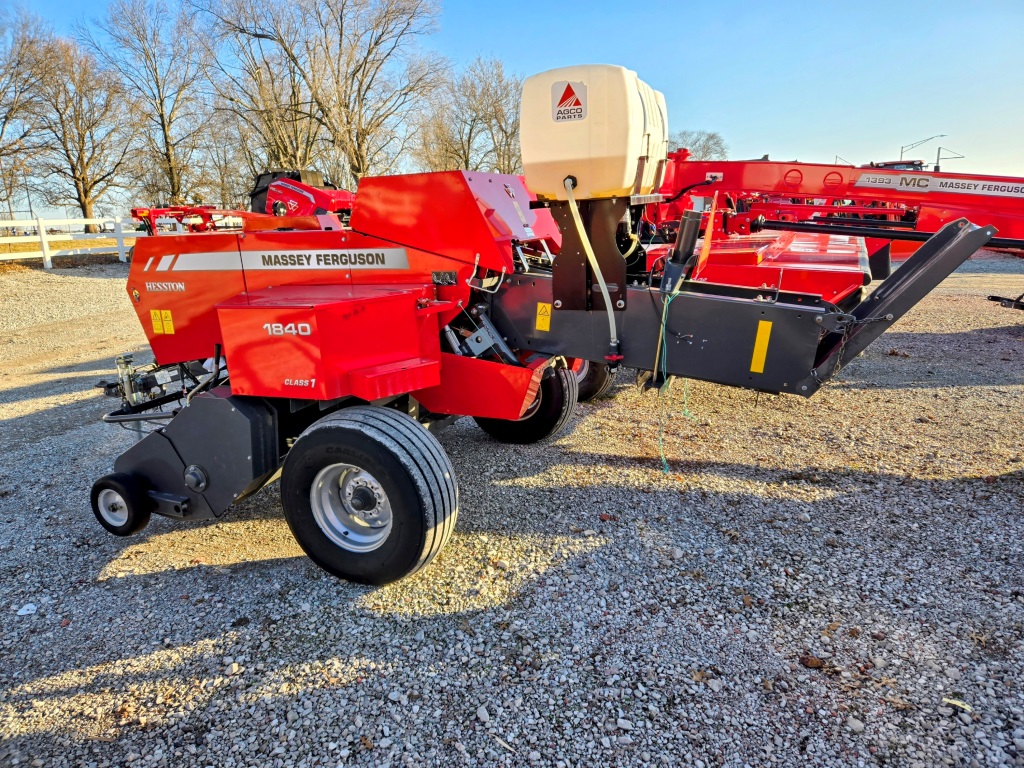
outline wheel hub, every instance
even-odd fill
[[[322,531],[333,543],[346,550],[363,553],[372,551],[380,547],[389,536],[393,521],[391,505],[383,488],[373,475],[359,467],[349,464],[339,463],[323,467],[316,476],[310,490],[310,501],[314,518]]]
[[[119,493],[112,489],[108,488],[103,490],[98,494],[97,505],[101,514],[107,522],[116,527],[124,526],[128,520],[128,514],[127,505],[125,501]]]

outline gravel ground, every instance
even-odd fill
[[[967,264],[812,400],[760,395],[691,381],[661,398],[619,385],[613,398],[580,406],[573,428],[553,445],[517,448],[495,444],[465,419],[439,435],[461,476],[461,516],[453,541],[420,577],[378,590],[337,581],[310,564],[291,539],[273,486],[215,524],[175,524],[158,518],[138,537],[118,540],[99,529],[88,506],[88,486],[130,442],[129,434],[97,422],[108,405],[92,387],[122,351],[144,348],[144,338],[123,291],[123,265],[55,271],[11,270],[0,275],[0,439],[7,450],[0,471],[0,513],[7,529],[0,543],[0,766],[415,766],[1024,765],[1024,546],[1020,536],[1024,491],[1024,316],[984,300],[989,293],[1016,295],[1024,289],[1024,260],[993,255]],[[663,472],[657,443],[662,415],[672,413],[663,438],[670,472]]]

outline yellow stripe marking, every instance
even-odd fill
[[[750,369],[751,372],[762,374],[764,369],[772,326],[772,321],[761,320],[758,325]]]

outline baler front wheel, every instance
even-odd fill
[[[379,585],[390,583],[422,569],[437,555],[453,531],[458,511],[457,487],[451,463],[435,437],[409,416],[387,407],[357,406],[331,414],[310,426],[296,441],[285,460],[281,482],[281,496],[286,518],[299,545],[318,566],[346,580]]]
[[[153,503],[148,497],[142,484],[133,476],[125,473],[114,473],[103,476],[94,483],[90,495],[92,507],[96,518],[107,531],[117,536],[128,536],[143,530],[150,520]]]
[[[561,432],[571,418],[578,400],[578,383],[576,373],[570,369],[559,368],[541,382],[536,401],[519,420],[506,420],[487,418],[475,418],[476,423],[489,435],[500,442],[515,444],[533,444],[553,437]]]

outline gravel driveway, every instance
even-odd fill
[[[87,490],[131,441],[130,434],[97,420],[113,404],[92,387],[122,351],[143,349],[145,341],[124,292],[124,265],[53,271],[9,270],[0,275],[0,513],[5,527],[0,544],[0,766],[505,766],[1024,765],[1024,315],[984,300],[1024,292],[1024,260],[995,255],[968,263],[812,400],[762,395],[691,381],[662,398],[620,384],[612,398],[580,406],[573,429],[551,446],[499,446],[465,419],[439,435],[459,473],[462,511],[453,541],[423,575],[379,590],[337,581],[309,563],[290,537],[273,485],[215,524],[175,524],[158,518],[136,538],[115,539],[93,521]],[[659,425],[664,418],[667,474],[659,457]]]

